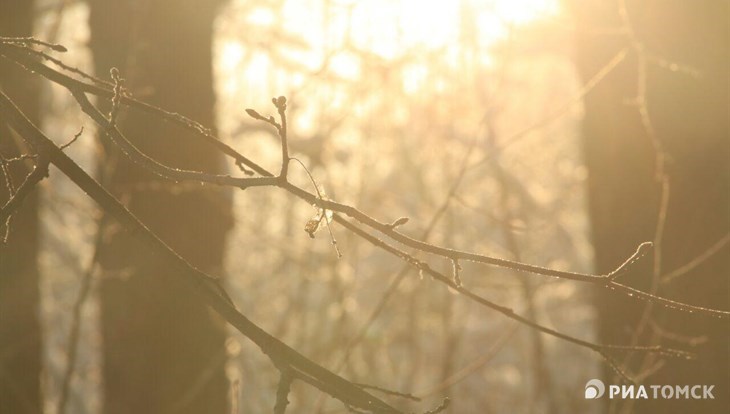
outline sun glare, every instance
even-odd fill
[[[539,18],[549,17],[557,14],[559,9],[559,5],[557,0],[504,0],[494,2],[495,14],[511,24],[519,25],[528,23]]]
[[[325,3],[296,1],[284,2],[280,17],[266,5],[249,7],[243,17],[246,27],[240,36],[268,36],[274,31],[278,33],[282,27],[297,39],[285,39],[276,52],[310,71],[318,70],[326,59],[331,70],[339,76],[352,80],[361,74],[360,62],[345,53],[331,53],[347,46],[388,61],[410,52],[443,52],[454,66],[460,62],[451,59],[450,48],[467,38],[481,50],[487,50],[489,46],[503,39],[509,32],[510,26],[526,25],[533,21],[556,15],[559,10],[558,0],[470,0],[454,1],[432,0],[375,0],[363,1],[341,0],[329,2],[325,9]],[[234,83],[242,87],[259,85],[270,82],[270,70],[274,66],[261,61],[261,56],[255,53],[256,67],[242,68],[245,51],[241,41],[235,35],[221,44],[219,62],[224,76],[245,76],[245,80]],[[411,91],[419,84],[415,78],[404,87]],[[226,82],[226,90],[232,86],[232,82]],[[489,57],[481,56],[482,61],[488,61]],[[259,44],[263,48],[272,46]]]

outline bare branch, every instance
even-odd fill
[[[440,405],[433,409],[425,412],[422,414],[437,414],[443,412],[450,404],[450,400],[449,398],[445,398]]]
[[[179,169],[164,165],[143,153],[121,133],[117,126],[105,117],[90,101],[84,92],[74,88],[72,93],[84,112],[103,128],[105,134],[129,159],[161,177],[176,181],[190,180],[219,185],[227,185],[243,189],[255,186],[268,186],[275,185],[277,181],[270,177],[239,178],[226,175],[210,174],[196,171]]]
[[[276,402],[274,408],[274,414],[284,414],[289,403],[288,396],[290,392],[291,385],[293,381],[293,377],[287,368],[280,371],[280,378],[279,383],[276,394]]]
[[[661,283],[669,283],[675,279],[689,272],[703,263],[719,251],[730,242],[730,234],[727,234],[705,251],[684,265],[670,272],[663,276]]]
[[[147,228],[113,196],[102,187],[31,123],[4,93],[0,90],[0,113],[23,138],[40,151],[41,157],[48,157],[55,166],[93,199],[104,211],[123,225],[129,232],[157,254],[167,259],[181,275],[180,281],[195,292],[202,301],[212,308],[240,332],[257,344],[276,364],[291,367],[293,375],[350,405],[380,413],[399,413],[400,411],[341,377],[313,362],[268,333],[255,324],[238,311],[226,293],[215,278],[191,265]]]
[[[347,215],[400,243],[424,252],[441,256],[448,259],[466,260],[534,274],[592,283],[605,286],[628,296],[633,296],[686,312],[693,312],[723,318],[730,318],[730,312],[710,309],[684,304],[643,292],[608,280],[607,275],[596,275],[556,270],[534,265],[433,245],[410,237],[391,227],[389,223],[380,222],[354,207],[318,197],[286,181],[282,181],[266,170],[218,140],[198,124],[177,114],[170,113],[148,104],[122,96],[121,101],[126,104],[157,114],[194,132],[229,156],[263,176],[255,179],[237,178],[176,169],[164,166],[140,152],[122,136],[116,128],[108,129],[109,136],[115,138],[115,143],[126,149],[126,155],[159,175],[176,180],[188,179],[246,188],[250,186],[278,186],[311,204]],[[91,105],[84,93],[89,92],[111,99],[114,95],[112,91],[75,80],[31,59],[17,46],[0,43],[0,53],[38,73],[50,80],[66,87],[72,92],[87,113],[98,123],[103,126],[108,126],[109,122]],[[334,214],[335,221],[340,217]]]
[[[619,351],[623,352],[632,351],[654,353],[671,357],[692,358],[694,354],[674,349],[669,349],[659,346],[630,346],[597,344],[568,335],[539,324],[515,313],[512,309],[497,304],[482,297],[463,287],[459,287],[448,277],[432,268],[427,264],[371,235],[350,222],[335,215],[336,221],[362,238],[400,258],[423,273],[455,290],[478,304],[496,311],[510,318],[539,331],[544,333],[596,352],[618,371],[618,364],[606,353]],[[633,288],[620,285],[628,290]],[[618,285],[614,282],[610,283]]]
[[[42,153],[39,153],[36,164],[31,172],[27,175],[25,179],[10,198],[0,210],[0,222],[4,222],[16,212],[21,206],[23,201],[31,192],[39,182],[48,176],[48,172],[49,158]]]
[[[67,358],[66,367],[61,384],[60,396],[58,400],[57,409],[57,414],[65,414],[66,408],[70,393],[70,389],[71,383],[75,369],[78,352],[78,344],[81,328],[81,315],[83,307],[87,300],[91,291],[94,273],[98,260],[103,239],[103,234],[107,217],[104,214],[98,222],[92,255],[85,272],[82,277],[81,284],[77,298],[73,306],[72,313],[72,320],[67,342]]]
[[[8,44],[31,45],[38,45],[42,46],[47,47],[55,51],[62,52],[67,52],[67,48],[63,45],[50,43],[43,41],[30,37],[0,37],[0,42]]]
[[[391,390],[377,386],[360,383],[355,383],[355,385],[359,386],[364,389],[370,389],[378,391],[388,395],[396,396],[414,401],[421,401],[421,398],[415,396],[409,393],[405,393]]]
[[[330,225],[330,221],[331,221],[328,217],[328,211],[323,209],[320,216],[319,221],[324,221],[329,233],[331,244],[333,245],[338,258],[342,258],[343,256],[339,249],[336,239]],[[314,179],[311,173],[304,163],[297,158],[292,157],[289,159],[296,161],[304,169],[316,191],[319,198],[321,201],[324,197],[317,183]],[[309,233],[312,238],[315,236],[313,231]]]
[[[610,273],[601,275],[555,270],[539,266],[436,245],[408,236],[398,230],[407,220],[402,218],[392,222],[380,221],[352,206],[326,199],[320,192],[310,172],[304,167],[315,187],[315,195],[287,181],[289,157],[286,114],[287,102],[284,96],[272,99],[280,117],[280,123],[271,116],[266,118],[251,108],[245,111],[252,117],[275,127],[281,139],[282,162],[280,174],[276,176],[220,141],[205,127],[182,116],[134,99],[122,90],[122,81],[117,72],[111,74],[115,84],[93,85],[74,79],[35,60],[33,54],[39,54],[23,43],[0,41],[0,55],[68,89],[76,99],[84,112],[100,126],[110,140],[132,161],[161,177],[175,181],[189,181],[244,188],[255,186],[278,187],[321,209],[336,248],[336,243],[328,222],[327,213],[331,211],[333,220],[371,244],[402,259],[405,263],[481,305],[496,311],[535,330],[591,350],[599,354],[625,380],[632,381],[610,354],[617,352],[642,352],[674,357],[690,358],[690,353],[656,346],[614,345],[597,344],[564,334],[517,314],[513,310],[490,301],[461,286],[460,261],[466,260],[528,273],[591,283],[648,302],[642,321],[646,320],[653,303],[685,312],[724,318],[730,317],[730,312],[700,307],[673,301],[655,295],[660,272],[661,248],[668,195],[668,180],[664,171],[664,153],[654,133],[646,108],[644,84],[646,59],[640,61],[640,79],[636,102],[648,135],[655,146],[657,176],[662,185],[660,215],[653,242],[655,250],[652,288],[650,292],[641,291],[615,281],[619,276],[632,270],[634,264],[651,250],[652,243],[642,243],[632,256]],[[2,209],[0,218],[9,217],[20,202],[15,199],[47,175],[48,162],[57,166],[106,210],[155,251],[170,259],[205,302],[216,310],[230,323],[259,346],[282,372],[275,412],[284,412],[291,382],[294,378],[302,380],[339,399],[354,410],[362,409],[379,412],[399,412],[384,402],[376,399],[353,384],[314,363],[262,330],[237,311],[233,303],[215,278],[193,267],[154,235],[127,210],[54,145],[23,116],[6,96],[2,94],[0,113],[39,153],[36,167]],[[246,174],[250,173],[244,165],[261,176],[242,178],[174,168],[160,163],[142,152],[129,141],[115,125],[117,111],[122,104],[155,114],[193,132],[231,158]],[[416,250],[451,260],[453,270],[451,277],[434,270],[424,261],[391,245],[390,240]],[[583,95],[625,59],[629,47],[620,53],[586,85]],[[112,111],[107,119],[89,100],[88,92],[113,101]],[[389,238],[383,241],[366,230],[371,229]],[[640,43],[633,43],[631,47],[638,52],[642,52]],[[446,400],[443,405],[430,413],[441,411],[449,404]],[[452,186],[447,203],[457,190]]]
[[[85,83],[57,71],[31,58],[36,51],[11,44],[0,43],[0,55],[30,71],[35,72],[49,80],[65,87],[70,91],[78,91],[93,94],[110,100],[114,95],[112,85],[105,81],[101,81],[106,87]],[[264,169],[212,135],[211,131],[198,123],[176,113],[168,111],[125,95],[121,99],[122,104],[139,109],[144,112],[154,114],[166,120],[190,130],[226,155],[235,160],[236,165],[249,167],[255,172],[264,176],[272,175]]]
[[[481,368],[495,357],[507,344],[517,331],[520,324],[513,322],[509,328],[495,341],[485,353],[478,357],[461,369],[443,380],[439,383],[417,393],[419,395],[424,398],[434,395],[442,390],[457,384]]]
[[[73,138],[68,142],[58,147],[62,150],[64,150],[69,147],[78,140],[78,138],[82,135],[84,131],[84,127],[82,126],[79,131],[79,132],[75,134]]]
[[[282,163],[279,178],[286,183],[287,179],[288,167],[290,159],[288,149],[287,124],[286,112],[287,104],[286,98],[282,95],[277,98],[272,98],[273,103],[277,109],[281,122],[279,130],[279,134],[281,139]]]

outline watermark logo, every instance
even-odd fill
[[[603,396],[605,392],[605,385],[601,380],[597,379],[591,379],[586,383],[585,390],[585,399],[595,399],[599,398]]]
[[[714,399],[713,390],[715,385],[613,385],[609,385],[607,395],[609,399],[692,399],[696,400],[705,399]],[[602,381],[598,379],[590,379],[585,386],[585,399],[597,399],[602,397],[606,392],[606,387]]]

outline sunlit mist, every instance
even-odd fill
[[[163,413],[192,414],[397,412],[408,413],[600,413],[729,412],[727,365],[730,341],[727,281],[730,268],[729,100],[728,1],[591,0],[0,0],[0,413]]]
[[[450,204],[456,213],[437,219],[431,237],[434,242],[469,244],[470,248],[509,257],[513,253],[505,242],[502,216],[509,207],[517,213],[506,225],[518,234],[521,255],[561,269],[587,268],[591,254],[588,243],[581,185],[586,177],[575,143],[580,105],[570,105],[579,89],[571,63],[565,20],[557,1],[286,1],[264,5],[242,1],[231,4],[218,21],[217,70],[219,97],[219,124],[223,138],[275,169],[279,161],[278,139],[271,129],[248,117],[243,110],[252,107],[265,115],[274,113],[270,98],[285,94],[289,100],[292,153],[308,167],[318,187],[335,199],[352,201],[379,217],[411,216],[407,234],[421,235],[440,207],[445,194],[465,168],[455,198]],[[317,292],[310,295],[331,322],[355,319],[372,307],[371,296],[360,289],[370,286],[380,293],[397,267],[388,257],[339,239],[344,258],[338,261],[326,236],[318,236],[305,253],[288,252],[306,263],[314,261],[320,265],[297,267],[294,278],[318,292],[336,285],[352,293],[340,302],[319,302]],[[307,221],[317,211],[308,206],[290,208],[287,219],[282,219],[279,194],[270,196],[265,214],[257,213],[260,200],[241,193],[236,196],[236,210],[241,212],[234,244],[246,244],[253,233],[273,242],[274,236]],[[371,362],[386,372],[420,368],[396,356],[409,312],[405,304],[420,300],[414,297],[398,305],[375,326],[367,343],[393,343],[383,357]],[[592,314],[575,286],[563,283],[549,283],[542,287],[546,303],[554,303],[556,320],[590,331]],[[233,251],[228,268],[232,274],[265,274],[281,260],[280,256],[258,250],[256,263]],[[436,295],[429,300],[453,302],[454,310],[462,318],[471,339],[484,340],[479,327],[485,323],[497,331],[498,321],[473,315],[455,299]],[[520,389],[529,379],[529,373],[499,362],[487,381],[493,386]],[[280,282],[270,282],[272,301],[251,311],[285,313],[295,299],[275,294]],[[525,303],[515,289],[519,282],[490,285],[497,296],[514,304]],[[407,297],[421,293],[428,282],[416,276],[405,279],[398,291]],[[565,354],[548,339],[551,354],[558,359],[575,358],[587,373],[596,368],[579,354]],[[444,316],[435,310],[426,314],[413,334],[437,327]],[[292,165],[291,179],[309,189],[315,185],[297,163]],[[373,369],[355,357],[346,370],[365,374]],[[231,284],[245,291],[258,282],[255,278],[233,278]],[[323,348],[347,341],[326,329]],[[509,184],[495,179],[494,155],[506,172]],[[570,245],[567,255],[541,249],[545,244]],[[546,210],[557,212],[562,219],[550,222],[533,215]],[[429,390],[429,380],[411,379],[414,389]],[[493,196],[503,191],[510,191],[503,206]],[[559,311],[566,304],[583,309],[582,313]],[[531,124],[544,124],[544,129],[520,133]],[[422,352],[435,357],[439,353],[424,343]],[[518,404],[516,399],[497,400],[499,404]],[[527,243],[527,233],[543,242]],[[554,117],[555,104],[566,108]],[[358,266],[356,257],[370,265]],[[303,324],[309,313],[297,317]],[[243,375],[235,370],[232,379]],[[562,237],[567,228],[571,237]]]

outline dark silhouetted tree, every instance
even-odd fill
[[[727,167],[730,154],[728,59],[728,3],[713,1],[685,2],[627,1],[622,13],[622,3],[614,1],[572,1],[578,22],[577,63],[583,79],[589,79],[622,48],[628,48],[627,58],[585,98],[584,148],[589,174],[589,202],[598,273],[614,269],[641,241],[654,240],[659,256],[651,257],[622,279],[626,284],[676,300],[719,309],[728,309],[728,275],[730,271],[730,256],[727,243],[712,255],[730,230],[730,175]],[[661,342],[668,346],[678,346],[678,340],[704,337],[708,340],[694,347],[698,360],[669,362],[646,380],[653,384],[714,384],[715,401],[657,400],[636,402],[636,413],[727,412],[730,327],[728,321],[701,317],[654,306],[645,314],[647,304],[626,297],[599,293],[596,300],[600,321],[599,332],[602,342],[629,343],[636,338],[642,343]],[[659,361],[632,354],[628,359],[628,372],[637,375],[651,371]],[[674,270],[703,256],[708,256],[680,277],[667,278]]]
[[[38,244],[38,194],[36,189],[24,200],[23,208],[13,214],[6,244],[0,244],[0,413],[41,413],[42,407],[40,384],[41,362],[41,339],[39,313],[39,293],[37,260]],[[12,63],[0,60],[0,88],[17,98],[15,103],[36,123],[39,111],[37,79]],[[0,0],[0,36],[32,36],[34,0]],[[18,186],[30,171],[32,164],[24,162],[13,162],[5,165],[0,186],[0,206],[8,202],[10,190],[5,183],[10,179],[13,187]],[[23,153],[30,153],[22,139],[12,133],[5,122],[0,122],[0,157],[13,158]],[[0,240],[5,236],[6,226],[4,222],[0,226]]]
[[[139,249],[129,235],[109,229],[110,236],[101,256],[105,274],[101,288],[105,403],[106,413],[222,413],[226,410],[228,384],[224,372],[226,335],[223,324],[186,290],[177,286],[175,273],[166,262]],[[212,71],[212,37],[214,16],[220,1],[174,1],[170,0],[136,1],[95,0],[90,3],[91,46],[97,73],[108,80],[111,67],[118,68],[127,88],[135,95],[162,107],[182,114],[207,126],[214,124],[214,97]],[[229,197],[224,189],[208,187],[181,188],[142,169],[107,146],[107,152],[100,169],[109,173],[107,181],[112,189],[147,226],[195,266],[215,274],[221,274],[226,234],[232,225]],[[119,124],[137,146],[147,154],[171,166],[210,172],[223,171],[221,155],[187,132],[141,113],[119,113]]]

